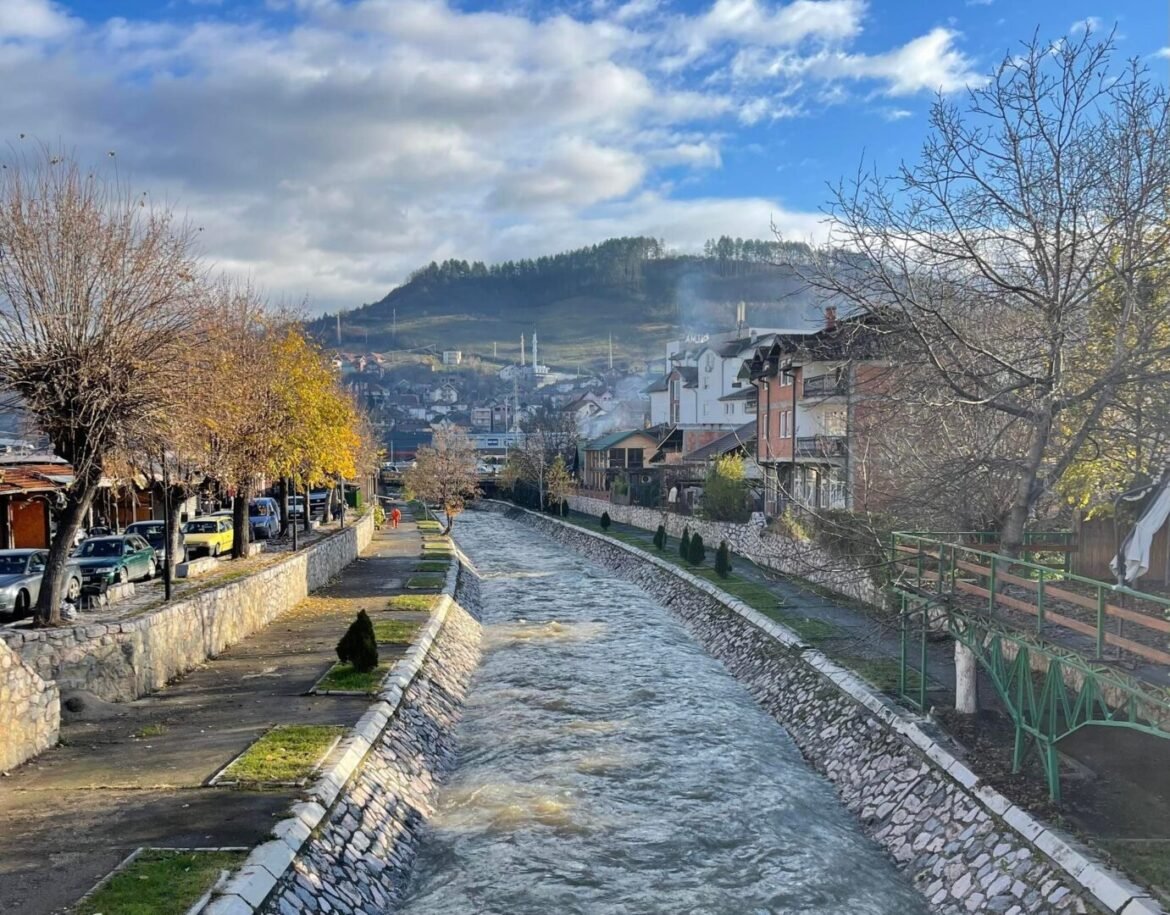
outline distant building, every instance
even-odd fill
[[[444,350],[441,357],[443,365],[461,365],[463,355],[461,351],[455,350]]]

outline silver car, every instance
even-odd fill
[[[0,616],[6,616],[12,619],[21,619],[29,615],[38,598],[49,552],[43,549],[12,549],[0,551]],[[67,566],[68,574],[65,590],[65,598],[76,602],[81,592],[82,581],[80,571],[71,561]]]

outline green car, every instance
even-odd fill
[[[146,540],[136,535],[117,535],[90,538],[84,541],[73,555],[82,573],[83,590],[96,591],[109,584],[153,578],[156,572],[155,551]]]

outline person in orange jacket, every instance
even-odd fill
[[[398,507],[394,507],[390,514],[390,519],[392,523],[392,527],[397,530],[402,514]]]

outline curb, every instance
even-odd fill
[[[259,910],[286,874],[311,834],[326,817],[342,790],[380,738],[401,705],[404,694],[422,670],[430,650],[442,629],[452,604],[460,570],[462,554],[456,549],[436,605],[427,624],[420,629],[405,655],[388,672],[374,701],[339,745],[340,753],[336,762],[319,776],[302,801],[292,804],[292,815],[278,822],[271,830],[274,838],[255,847],[241,866],[205,906],[187,915],[252,915]]]
[[[804,642],[796,632],[760,613],[711,583],[634,546],[596,532],[498,500],[482,500],[512,510],[516,510],[616,547],[673,575],[706,594],[787,647],[797,650],[800,658],[832,682],[840,691],[868,710],[969,792],[991,815],[1007,824],[1022,840],[1040,850],[1068,875],[1070,881],[1096,900],[1106,911],[1123,915],[1165,915],[1163,908],[1150,893],[1093,858],[1093,851],[1058,830],[1041,822],[984,782],[960,760],[921,727],[919,719],[874,690],[857,675]]]

